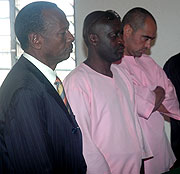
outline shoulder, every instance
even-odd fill
[[[162,70],[161,66],[157,63],[156,62],[151,56],[143,54],[142,57],[138,58],[137,59],[137,60],[141,66],[142,66],[146,69],[147,68],[148,70],[148,67],[150,71]]]
[[[4,96],[8,95],[13,96],[15,95],[16,91],[25,90],[34,91],[32,92],[37,92],[41,91],[44,86],[43,82],[39,79],[47,80],[38,69],[29,62],[23,58],[20,58],[18,62],[16,63],[8,74],[3,83],[1,87],[0,94]]]
[[[121,78],[121,80],[125,82],[127,84],[133,85],[132,84],[132,77],[130,73],[127,69],[123,67],[118,64],[119,65],[115,64],[112,64],[111,68],[113,72],[113,74],[116,78],[116,76],[120,78]]]
[[[179,61],[180,63],[180,53],[177,54],[173,56],[168,60],[172,61]]]
[[[168,59],[166,63],[165,64],[166,67],[167,65],[170,66],[179,66],[180,64],[180,53],[177,54]]]
[[[67,75],[63,82],[64,83],[65,83],[73,81],[79,81],[84,78],[84,76],[87,72],[87,70],[85,68],[83,64],[81,64],[78,66]]]
[[[84,88],[84,86],[89,86],[90,80],[90,76],[91,72],[88,66],[83,63],[82,63],[78,66],[72,71],[67,75],[63,82],[65,88],[72,88],[70,89],[77,88]]]
[[[130,74],[129,73],[128,70],[126,70],[123,66],[122,68],[121,64],[113,64],[112,63],[111,68],[114,72],[115,73],[126,75]]]
[[[165,64],[163,68],[166,73],[167,74],[169,78],[174,77],[178,78],[176,77],[178,77],[180,72],[180,67],[179,69],[180,65],[180,53],[176,55],[171,57]]]
[[[154,59],[150,56],[145,54],[144,54],[138,59],[141,61],[146,62],[150,62],[154,64],[157,64]]]

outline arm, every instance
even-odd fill
[[[155,82],[157,86],[161,86],[164,89],[165,93],[165,99],[163,96],[163,91],[160,91],[163,102],[161,100],[161,98],[159,99],[158,95],[159,88],[158,90],[156,89],[154,90],[154,96],[157,96],[157,97],[154,98],[154,101],[160,101],[155,104],[156,102],[154,104],[155,107],[151,110],[152,112],[157,110],[158,111],[166,115],[179,120],[180,118],[180,114],[179,105],[177,99],[175,90],[172,84],[160,66],[155,63],[153,63],[154,69],[156,75],[154,79],[154,84]],[[138,89],[139,88],[141,89],[135,91],[138,91],[138,94],[136,96],[137,100],[135,101],[139,101],[140,99],[138,110],[138,114],[140,112],[142,116],[143,114],[142,112],[144,112],[144,116],[146,116],[146,118],[148,118],[146,113],[148,113],[142,110],[143,107],[142,106],[149,108],[149,104],[152,103],[153,94],[152,93],[153,91],[149,90],[148,92],[148,88],[145,89],[145,87],[140,87],[137,85]],[[136,82],[136,80],[134,83],[136,87]],[[161,101],[163,105],[160,105]]]
[[[162,104],[163,104],[163,105],[165,109],[164,111],[160,110],[160,112],[166,115],[175,119],[180,120],[180,114],[179,105],[175,89],[173,85],[169,79],[167,77],[164,71],[160,68],[159,71],[159,82],[161,86],[165,89],[165,98]]]
[[[156,110],[165,115],[167,114],[170,114],[170,112],[165,108],[163,104],[161,104],[159,108]]]
[[[165,91],[162,87],[158,86],[152,91],[155,93],[155,104],[154,108],[152,112],[157,111],[161,111],[159,110],[164,111],[168,111],[166,109],[162,104],[163,100],[164,102],[165,96]]]
[[[71,107],[76,117],[75,117],[81,129],[83,137],[83,152],[87,165],[87,174],[95,174],[99,173],[106,174],[111,174],[110,169],[108,164],[104,156],[94,142],[91,134],[92,130],[91,121],[91,110],[90,112],[91,103],[90,98],[86,92],[77,87],[78,83],[77,81],[73,83],[68,82],[66,81],[64,87],[65,85],[66,94]],[[76,87],[73,87],[73,84],[76,84]]]
[[[173,98],[169,101],[168,100],[168,98],[166,98],[168,95],[169,94],[165,95],[165,91],[162,87],[158,86],[152,91],[145,87],[141,87],[135,84],[136,98],[138,108],[137,110],[139,115],[147,119],[148,119],[151,113],[157,111],[168,116],[172,117],[172,113],[169,112],[169,110],[173,110],[174,107],[176,114],[180,113],[179,112],[179,110],[177,107],[177,102],[176,98],[174,94],[172,94],[172,90],[169,95],[169,97]],[[177,119],[180,119],[178,115],[176,115],[173,116]],[[169,105],[170,106],[166,108],[165,105],[168,105],[169,102]],[[171,107],[173,107],[173,108],[168,110],[169,109],[166,109]],[[165,104],[164,106],[163,101]],[[172,103],[170,103],[171,100]]]
[[[174,58],[168,59],[170,60],[166,62],[163,68],[168,78],[170,79],[176,90],[177,95],[179,103],[180,101],[180,67],[179,69],[180,61],[180,54],[177,55],[173,57]]]
[[[138,115],[146,119],[148,119],[150,116],[155,106],[155,101],[156,97],[154,92],[146,87],[145,86],[141,86],[134,84],[135,90],[135,98],[137,105],[137,109]]]
[[[121,64],[118,65],[123,68],[131,79],[131,80],[133,83],[135,91],[135,98],[137,109],[138,116],[142,117],[146,119],[148,119],[150,116],[155,106],[155,99],[156,97],[154,92],[147,87],[143,85],[142,77],[141,79],[141,74],[138,73],[137,69],[140,69],[135,67],[137,66],[134,66],[128,57],[124,59],[123,60]]]
[[[5,129],[4,134],[5,143],[7,148],[8,154],[4,159],[9,158],[14,168],[13,171],[20,173],[53,173],[53,168],[52,164],[51,151],[50,152],[51,147],[48,146],[47,136],[45,125],[43,122],[44,121],[43,106],[44,108],[41,98],[36,94],[29,90],[24,90],[22,89],[17,92],[14,96],[7,114],[7,120]]]
[[[170,79],[174,86],[175,87],[179,103],[180,101],[180,71],[179,67],[180,63],[180,54],[176,55],[167,61],[163,68],[166,73],[167,77]],[[180,157],[180,148],[179,150],[180,144],[180,137],[176,135],[178,135],[180,131],[180,121],[178,120],[172,119],[170,120],[171,126],[171,142],[172,148],[174,152],[177,159],[176,163],[180,163],[179,161]]]

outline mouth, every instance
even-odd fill
[[[122,44],[120,44],[120,49],[123,49],[124,51],[125,46]]]
[[[125,49],[124,45],[121,44],[117,50],[117,52],[123,54],[124,52],[124,47]]]
[[[140,50],[140,53],[143,54],[147,51],[147,49],[144,49]]]
[[[73,51],[73,45],[71,44],[67,50],[67,52],[72,53]]]

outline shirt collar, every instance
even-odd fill
[[[55,87],[54,83],[56,79],[56,72],[54,71],[46,65],[35,58],[27,53],[23,53],[23,56],[38,68],[44,75],[55,88],[56,90],[56,85]]]

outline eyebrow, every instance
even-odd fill
[[[147,35],[144,35],[142,36],[148,39],[151,39],[152,40],[156,38],[157,37],[151,37]]]
[[[59,27],[59,33],[60,31],[69,30],[70,25],[68,24],[66,25],[62,27],[63,26]]]

